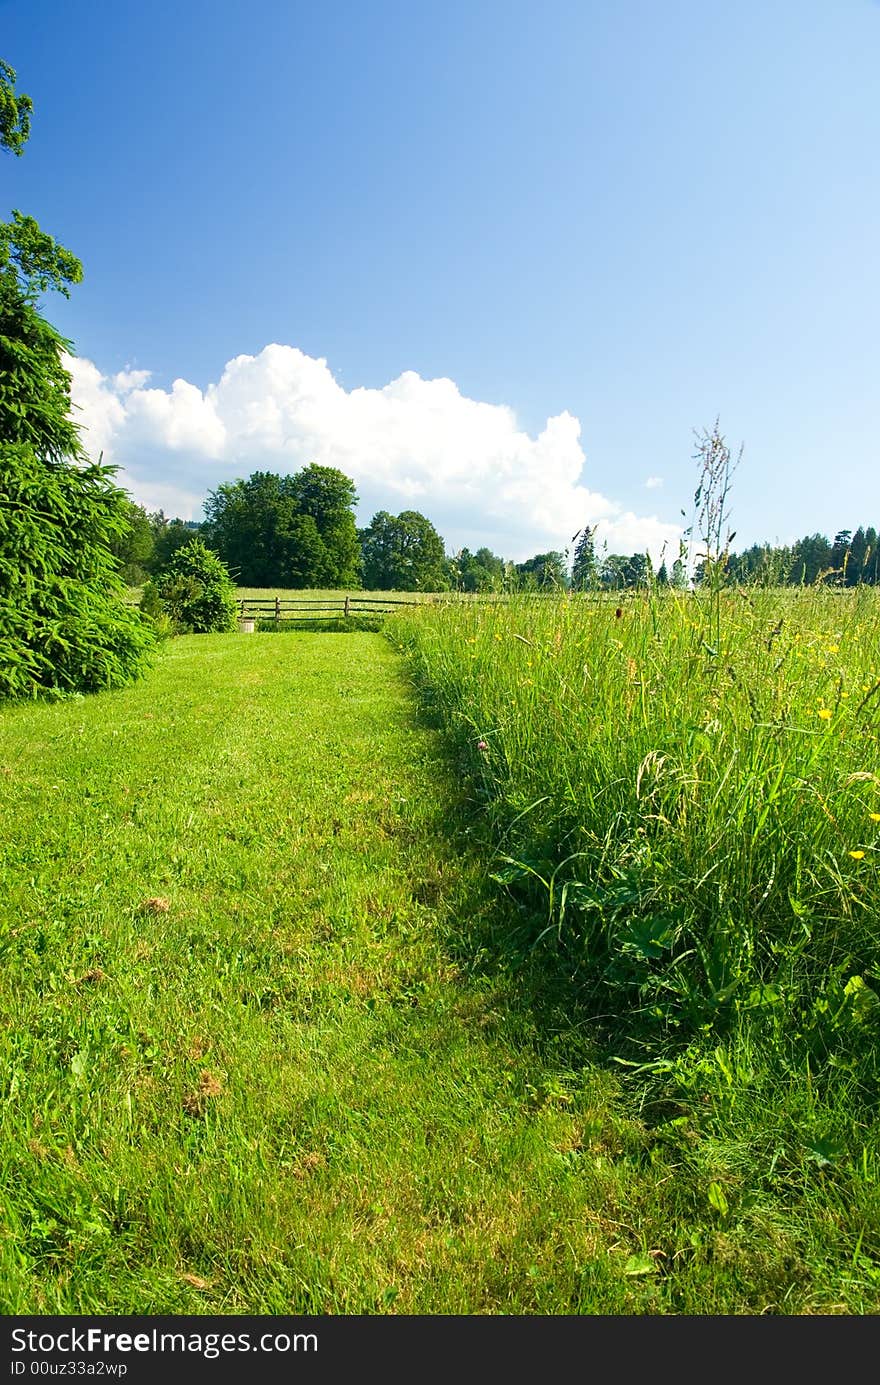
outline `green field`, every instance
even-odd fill
[[[565,599],[407,612],[379,633],[189,636],[165,643],[148,678],[121,693],[6,709],[0,718],[3,982],[0,1306],[5,1313],[862,1314],[880,1310],[876,1051],[878,1034],[878,604],[869,597],[753,595],[715,609],[689,598],[602,603]]]

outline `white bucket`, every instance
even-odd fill
[[[238,622],[238,628],[241,633],[254,633],[255,629],[255,617],[241,617]]]

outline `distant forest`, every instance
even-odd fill
[[[860,526],[854,530],[840,530],[832,541],[820,533],[810,534],[790,546],[755,545],[739,554],[729,553],[725,567],[733,581],[744,583],[757,580],[783,585],[812,585],[819,582],[851,587],[861,584],[880,585],[880,560],[877,529],[873,526]]]

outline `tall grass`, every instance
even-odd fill
[[[875,591],[795,590],[651,592],[621,601],[561,594],[557,600],[515,598],[504,605],[418,611],[385,627],[408,656],[422,693],[455,740],[484,809],[499,887],[530,901],[510,946],[552,949],[590,1013],[603,1016],[616,1057],[705,1095],[706,1074],[725,1093],[739,1064],[752,1090],[794,1080],[808,1084],[804,1099],[823,1091],[844,1124],[875,1101],[880,1024],[880,599]]]
[[[423,699],[455,745],[463,774],[482,805],[483,834],[494,855],[495,886],[510,895],[509,936],[494,941],[502,969],[534,974],[540,958],[551,989],[567,984],[571,1025],[600,1042],[610,1064],[631,1077],[629,1097],[677,1168],[672,1187],[687,1188],[697,1230],[674,1253],[708,1260],[734,1277],[761,1259],[777,1312],[796,1302],[806,1284],[829,1278],[841,1312],[855,1295],[876,1303],[880,1285],[880,1133],[876,1119],[880,1004],[880,600],[873,590],[723,591],[715,586],[700,594],[652,591],[617,603],[594,597],[520,598],[498,606],[431,608],[392,618],[385,628],[406,655]]]

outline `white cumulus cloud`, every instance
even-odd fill
[[[145,370],[125,370],[117,373],[113,378],[113,386],[121,395],[133,389],[143,386],[150,377],[152,372]]]
[[[662,488],[664,481],[662,477],[652,475],[646,478],[645,485],[645,489],[657,489]]]
[[[168,390],[149,386],[149,371],[126,369],[106,376],[88,359],[69,359],[73,398],[86,450],[119,468],[117,479],[138,502],[169,515],[199,519],[205,494],[222,483],[261,470],[293,472],[310,463],[336,467],[354,480],[359,495],[358,522],[365,525],[377,510],[416,509],[429,516],[451,551],[484,545],[517,562],[537,552],[568,547],[575,529],[596,525],[595,541],[616,552],[650,551],[658,560],[664,544],[676,550],[680,529],[653,516],[637,516],[581,482],[585,463],[579,420],[567,411],[548,419],[536,438],[521,429],[510,407],[469,399],[450,378],[426,379],[409,370],[381,388],[342,388],[323,359],[316,359],[291,346],[271,344],[255,356],[241,355],[227,362],[220,379],[203,390],[180,378]]]

